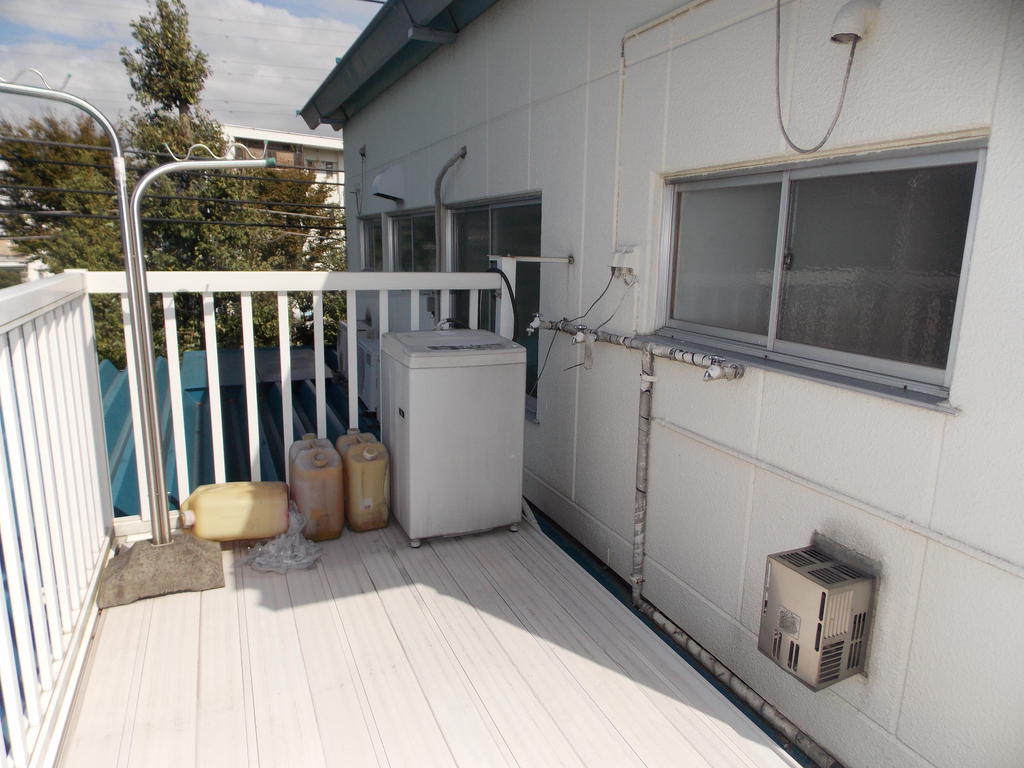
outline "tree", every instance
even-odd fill
[[[328,203],[329,186],[278,180],[314,182],[312,171],[293,169],[262,171],[175,174],[152,185],[143,204],[145,250],[149,270],[344,270],[344,250],[337,235],[344,223],[341,209],[305,207]],[[0,153],[8,162],[0,171],[0,184],[12,186],[0,207],[31,214],[3,217],[10,235],[46,235],[46,239],[18,240],[17,251],[43,260],[54,272],[69,268],[122,270],[121,246],[118,232],[109,151],[81,147],[107,147],[101,132],[87,116],[68,121],[49,115],[17,125],[0,120],[0,135],[75,146],[54,146],[0,139]],[[118,129],[133,150],[130,183],[148,168],[168,159],[167,146],[179,157],[198,142],[222,154],[226,143],[221,126],[199,104],[209,69],[206,55],[193,46],[188,34],[188,15],[181,0],[156,0],[152,13],[131,23],[137,47],[119,52],[132,84],[134,108]],[[120,302],[114,297],[95,297],[94,305],[100,354],[124,365]],[[203,348],[202,304],[198,296],[178,295],[176,309],[182,350]],[[223,347],[241,342],[239,297],[218,294],[218,340]],[[256,344],[277,345],[276,298],[257,295],[253,303]],[[325,330],[330,334],[343,314],[343,298],[325,296]],[[153,330],[158,351],[163,349],[162,313],[154,301]],[[294,343],[309,343],[313,332],[307,324],[294,324],[291,337]],[[292,296],[294,310],[306,317],[311,311],[311,296]]]

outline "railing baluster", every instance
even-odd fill
[[[288,452],[294,436],[292,397],[292,381],[290,335],[290,311],[287,291],[277,292],[278,306],[279,342],[279,354],[281,374],[282,430],[284,471],[286,480],[289,480]]]
[[[79,560],[79,579],[83,594],[89,582],[92,559],[87,534],[87,514],[82,503],[86,493],[82,475],[83,468],[80,464],[75,446],[75,423],[73,407],[68,394],[68,373],[70,365],[66,340],[63,331],[64,326],[62,307],[56,307],[48,317],[52,373],[57,383],[67,385],[61,388],[55,384],[56,401],[60,418],[59,425],[63,433],[59,441],[64,459],[63,470],[64,479],[69,493],[69,519],[74,534]]]
[[[386,288],[379,291],[379,316],[378,321],[379,333],[378,342],[382,345],[382,339],[389,331],[389,292]],[[382,387],[383,377],[379,372],[378,377],[378,410],[382,409],[384,405],[383,400],[383,391]],[[380,358],[378,362],[383,362]]]
[[[209,406],[215,483],[222,483],[226,480],[224,454],[223,428],[216,328],[214,297],[212,292],[203,292],[204,337],[205,343]]]
[[[86,588],[84,557],[80,541],[75,494],[69,470],[69,447],[62,434],[53,436],[47,431],[48,438],[52,436],[51,449],[53,474],[60,521],[60,530],[68,563],[69,585],[72,591],[72,599],[70,603],[72,622],[76,620],[80,611],[80,602]],[[49,425],[57,431],[67,422],[62,393],[56,389],[61,375],[54,340],[55,310],[35,320],[40,336],[40,377],[45,397],[51,408],[55,419]]]
[[[71,395],[68,399],[73,420],[70,430],[74,435],[78,453],[75,463],[78,468],[85,494],[79,499],[83,520],[83,536],[86,542],[87,566],[93,564],[102,544],[100,537],[95,535],[94,521],[99,514],[99,490],[94,453],[95,444],[91,445],[88,436],[90,428],[84,398],[88,390],[84,374],[84,360],[80,343],[76,345],[75,319],[71,303],[66,303],[58,311],[64,314],[60,326],[66,355],[68,376],[71,382]]]
[[[89,390],[91,406],[89,410],[96,450],[96,464],[98,469],[99,501],[101,505],[99,530],[104,542],[108,541],[113,527],[113,506],[105,431],[105,424],[101,386],[99,378],[99,361],[91,302],[88,295],[82,295],[78,301],[79,330],[82,341],[82,353],[87,362],[85,369]]]
[[[47,645],[36,644],[38,649],[46,649],[48,654],[41,653],[40,672],[44,689],[52,688],[52,661],[59,658],[63,643],[58,594],[53,567],[53,554],[46,522],[50,512],[43,487],[42,466],[46,456],[40,450],[40,443],[35,427],[34,413],[42,409],[29,382],[25,337],[31,332],[31,324],[10,332],[14,384],[17,394],[18,419],[21,427],[30,501],[31,526],[26,525],[24,517],[20,526],[23,537],[34,533],[34,542],[38,555],[32,562],[33,567],[37,568],[42,590],[41,606],[33,609],[33,626],[38,632],[44,625],[49,632]],[[26,573],[32,579],[31,567]]]
[[[347,351],[347,357],[349,361],[347,387],[348,413],[348,428],[350,432],[359,430],[359,377],[356,310],[357,295],[354,290],[347,290],[346,295]]]
[[[410,330],[415,331],[420,330],[420,291],[416,289],[410,290]]]
[[[13,373],[7,334],[0,336],[0,401],[5,427],[3,451],[7,461],[0,461],[0,467],[8,467],[0,471],[5,487],[0,494],[0,498],[11,501],[0,505],[0,542],[3,552],[3,562],[15,638],[27,722],[30,727],[37,725],[41,716],[40,699],[40,682],[36,672],[36,658],[33,646],[29,607],[29,595],[26,590],[38,586],[26,580],[34,548],[26,549],[23,560],[19,555],[20,549],[15,514],[24,515],[30,514],[27,490],[24,486],[24,458],[21,452],[21,439],[15,407]]]
[[[0,614],[0,680],[0,689],[7,726],[7,733],[10,746],[10,754],[15,766],[24,766],[27,761],[26,730],[25,718],[19,691],[19,678],[14,639],[5,609]],[[7,518],[12,505],[8,478],[6,468],[0,465],[0,519]],[[8,546],[4,546],[5,564]],[[9,540],[4,536],[5,543]],[[9,582],[8,589],[12,589]]]
[[[62,399],[66,417],[62,424],[64,430],[70,471],[74,479],[76,491],[73,503],[77,518],[80,545],[83,555],[83,585],[88,583],[89,569],[94,559],[94,543],[90,541],[88,521],[89,517],[88,502],[92,489],[87,468],[82,459],[82,431],[78,410],[78,399],[72,394],[80,391],[68,330],[67,304],[55,308],[53,316],[53,326],[59,359],[60,381],[68,384]]]
[[[469,327],[476,330],[479,326],[479,289],[471,289],[469,292]]]
[[[191,491],[189,476],[187,451],[185,438],[184,415],[175,302],[173,293],[162,293],[162,299],[168,372],[168,385],[170,400],[179,504],[184,502]]]
[[[73,627],[72,614],[72,583],[70,575],[74,569],[68,567],[68,559],[73,556],[72,549],[65,546],[66,533],[62,521],[62,507],[54,465],[55,449],[51,446],[50,437],[51,423],[49,417],[53,404],[48,398],[42,375],[40,362],[43,352],[39,345],[40,325],[45,320],[37,319],[25,325],[26,352],[28,360],[27,372],[34,403],[33,413],[38,444],[45,502],[48,513],[46,517],[53,556],[53,566],[56,583],[62,634],[70,633]],[[61,651],[67,646],[62,636]]]
[[[252,293],[247,291],[241,293],[241,313],[245,380],[246,403],[251,480],[258,481],[262,478],[260,465],[258,401],[257,402],[258,386],[255,362],[255,348],[253,328]]]
[[[141,441],[142,421],[140,406],[140,396],[138,390],[138,383],[132,372],[136,370],[134,355],[133,333],[131,328],[129,303],[126,295],[122,294],[121,298],[122,308],[122,318],[126,358],[126,373],[129,382],[130,406],[132,421],[132,431],[135,450],[134,451],[140,503],[140,516],[143,521],[149,521],[151,508],[146,480],[145,458],[143,454]]]
[[[446,320],[451,316],[450,307],[450,289],[441,289],[440,296],[437,321],[442,322]]]
[[[324,314],[323,293],[319,291],[314,291],[313,298],[315,390],[317,435],[321,438],[326,438],[326,402],[325,379],[324,346]]]

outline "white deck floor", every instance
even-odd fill
[[[326,545],[318,568],[281,575],[259,573],[236,564],[237,552],[225,551],[227,589],[172,595],[108,610],[102,613],[62,753],[60,766],[218,767],[245,766],[313,768],[320,766],[588,766],[761,767],[797,765],[743,715],[538,530],[526,524],[518,534],[503,531],[409,548],[400,529],[346,535]]]

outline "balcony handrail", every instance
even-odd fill
[[[86,292],[85,272],[75,271],[68,271],[60,275],[3,289],[0,305],[0,335],[13,328],[18,327],[62,304]]]
[[[81,668],[96,613],[94,598],[98,578],[111,548],[112,506],[92,320],[84,272],[69,272],[0,291],[0,542],[9,618],[0,622],[0,699],[6,719],[8,740],[7,763],[20,767],[52,764]]]
[[[478,298],[481,292],[501,289],[501,276],[492,272],[417,272],[413,273],[288,271],[214,272],[147,272],[148,294],[161,296],[167,349],[170,420],[175,459],[176,497],[183,501],[196,486],[185,452],[186,437],[175,299],[177,293],[200,294],[202,306],[214,482],[226,481],[216,317],[217,294],[230,294],[240,297],[247,430],[249,450],[249,475],[254,480],[261,479],[260,443],[267,435],[261,435],[256,394],[256,375],[252,296],[262,293],[276,295],[281,383],[282,453],[286,456],[292,439],[292,382],[290,293],[312,293],[315,374],[313,384],[316,397],[316,434],[326,438],[327,424],[326,372],[324,357],[324,296],[337,292],[346,296],[346,329],[343,343],[349,361],[357,361],[357,296],[370,297],[378,308],[375,332],[388,333],[392,305],[408,306],[409,326],[398,330],[420,330],[421,294],[436,294],[436,317],[448,318],[453,292],[469,293],[469,327],[477,328],[479,319]],[[87,294],[120,294],[126,317],[127,282],[123,272],[89,272],[86,276]],[[359,365],[350,363],[347,377],[348,423],[351,427],[359,424]],[[152,504],[142,483],[139,487],[141,516],[133,519],[118,518],[115,530],[118,535],[141,532]],[[134,383],[129,379],[132,420],[137,426],[142,418]],[[511,336],[511,310],[499,312],[503,334]],[[132,365],[131,329],[125,324],[126,350]],[[142,457],[136,449],[136,472],[143,475]]]
[[[261,271],[246,272],[168,271],[146,271],[149,293],[189,292],[215,292],[237,293],[241,291],[263,292],[330,291],[424,290],[428,291],[451,290],[490,290],[500,288],[501,280],[497,274],[484,272],[377,272]],[[86,289],[88,293],[125,293],[126,281],[124,272],[89,271],[87,275]]]

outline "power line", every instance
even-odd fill
[[[344,230],[344,227],[334,226],[304,225],[295,223],[281,224],[258,222],[249,222],[226,220],[186,219],[155,217],[142,217],[142,221],[146,223],[205,224],[215,225],[272,228],[302,228],[310,230],[337,231]],[[23,215],[38,218],[97,219],[106,220],[117,220],[119,216],[112,214],[91,214],[69,211],[35,211],[0,208],[0,216],[19,216]]]
[[[280,183],[317,184],[342,187],[346,184],[341,182],[283,178],[279,177],[255,176],[202,171],[203,177],[208,178],[227,178],[231,179],[265,181]],[[39,158],[15,158],[0,156],[0,161],[9,162],[22,162],[74,167],[91,167],[109,171],[113,170],[109,164],[62,160],[51,160]],[[127,166],[127,170],[138,173],[148,172],[151,168]],[[286,166],[309,172],[316,172],[312,169],[298,166]]]
[[[268,200],[261,200],[178,195],[148,195],[143,198],[144,202],[150,200],[174,200],[221,203],[228,204],[250,204],[273,205],[291,207],[331,209],[342,211],[343,207],[337,204],[323,204]],[[116,192],[108,190],[91,190],[44,186],[38,186],[7,184],[0,184],[0,189],[6,189],[18,191],[47,192],[70,194],[86,194],[106,196],[116,196]]]

